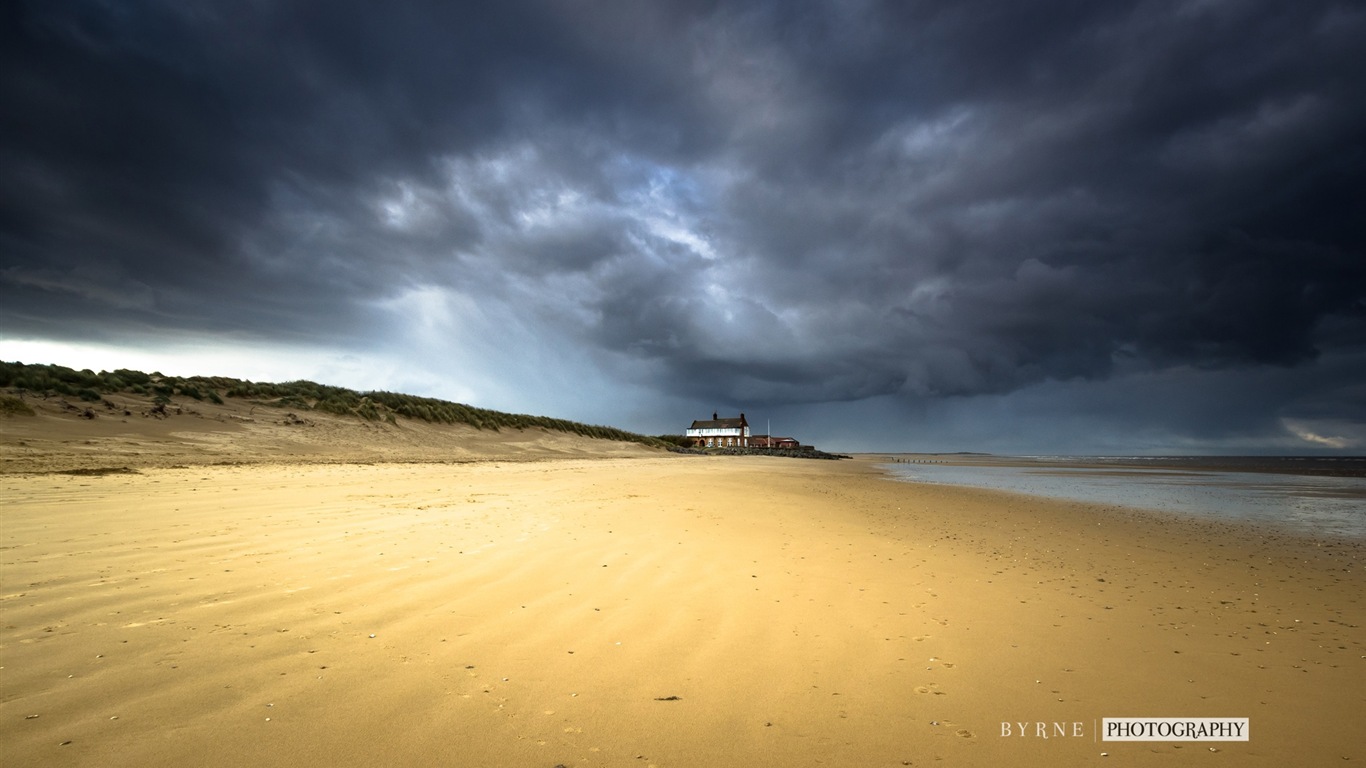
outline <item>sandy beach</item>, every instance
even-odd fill
[[[896,483],[881,476],[870,459],[841,462],[660,456],[432,464],[266,464],[143,468],[119,474],[18,473],[4,476],[0,736],[6,766],[352,765],[627,766],[1123,764],[1321,765],[1366,760],[1358,729],[1366,707],[1366,622],[1360,545],[1302,540],[1248,528],[1196,523],[973,490]],[[1181,744],[1100,742],[1101,717],[1249,717],[1250,741]]]

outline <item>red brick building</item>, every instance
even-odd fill
[[[749,447],[795,450],[800,447],[799,441],[794,438],[765,435],[752,435],[748,443]]]

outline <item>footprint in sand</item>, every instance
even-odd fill
[[[963,738],[973,738],[974,734],[970,731],[966,729],[960,729],[956,731],[956,735]]]
[[[918,693],[923,694],[946,695],[946,693],[937,689],[937,684],[931,684],[927,686],[917,686],[914,690]]]

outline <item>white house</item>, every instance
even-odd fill
[[[691,439],[695,447],[748,447],[750,435],[749,426],[743,412],[736,418],[719,418],[714,412],[711,420],[695,420],[686,432],[686,436]]]

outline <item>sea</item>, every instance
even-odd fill
[[[990,456],[985,455],[889,456],[883,465],[894,477],[907,482],[971,486],[1063,499],[1154,510],[1194,517],[1233,520],[1268,525],[1285,531],[1318,538],[1366,541],[1366,457],[1162,457]]]

